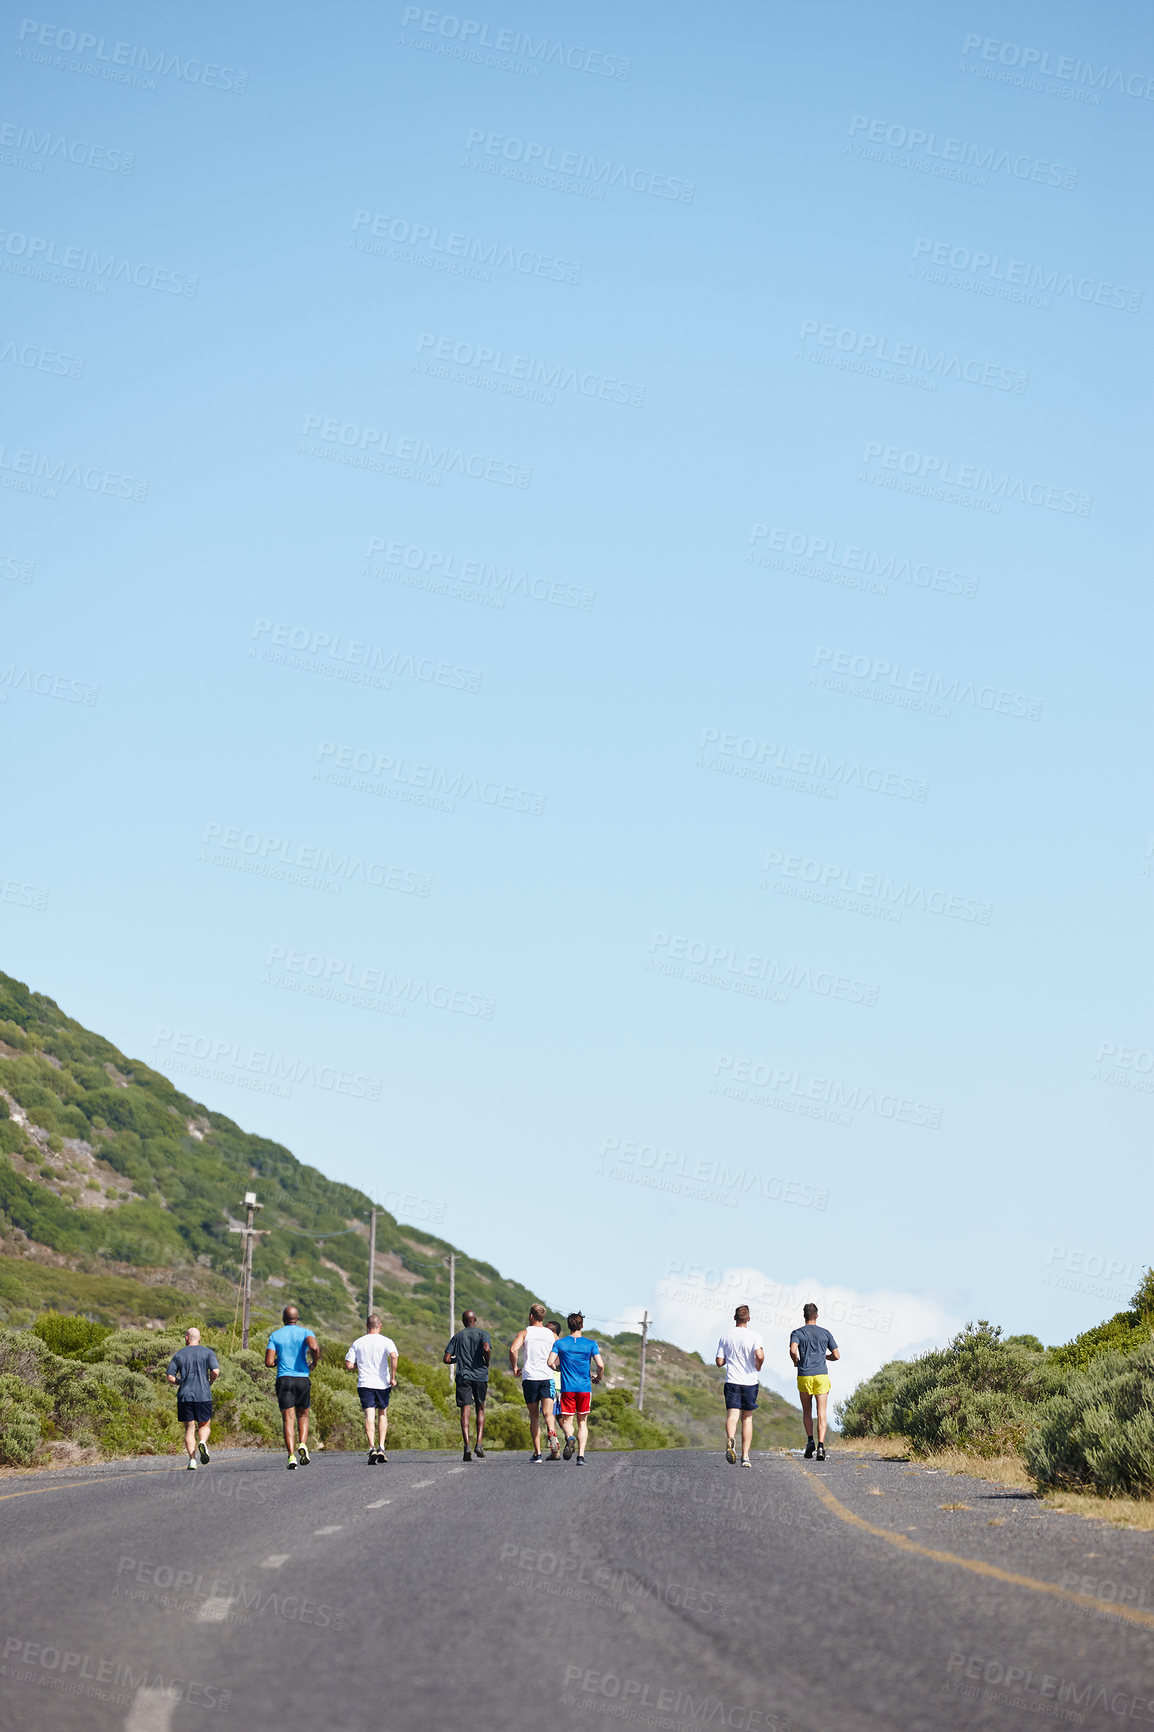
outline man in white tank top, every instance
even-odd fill
[[[558,1460],[559,1446],[555,1426],[551,1389],[552,1375],[548,1363],[548,1357],[555,1347],[555,1333],[544,1324],[546,1307],[538,1303],[531,1306],[528,1325],[516,1335],[510,1344],[509,1353],[512,1375],[521,1378],[524,1398],[528,1411],[532,1448],[531,1462],[539,1463],[543,1460],[540,1448],[540,1419],[544,1410],[550,1449],[550,1460]],[[524,1364],[518,1369],[518,1353],[524,1349]]]

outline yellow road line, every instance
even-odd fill
[[[829,1509],[840,1519],[900,1549],[940,1563],[949,1564],[988,1578],[1050,1596],[1149,1628],[1154,1628],[1154,1613],[1085,1595],[1064,1587],[1005,1570],[990,1564],[921,1545],[906,1536],[871,1523],[847,1508],[822,1482],[818,1475],[801,1469]]]
[[[57,1485],[35,1488],[30,1490],[0,1494],[0,1501],[33,1495],[43,1495],[50,1492],[84,1488],[94,1485],[103,1484],[116,1480],[144,1477],[148,1475],[178,1471],[175,1467],[161,1469],[141,1470],[131,1475],[111,1475]]]

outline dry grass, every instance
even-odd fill
[[[951,1475],[969,1477],[1034,1495],[1040,1511],[1069,1513],[1123,1528],[1154,1531],[1154,1499],[1105,1498],[1090,1492],[1039,1492],[1018,1455],[981,1456],[962,1450],[945,1450],[923,1457],[915,1455],[901,1438],[835,1438],[831,1443],[839,1455],[851,1455],[892,1462],[910,1462],[908,1474],[936,1471]],[[944,1508],[964,1508],[963,1504],[940,1506]]]
[[[1092,1493],[1053,1492],[1039,1495],[1042,1507],[1048,1510],[1079,1515],[1086,1519],[1101,1521],[1116,1527],[1154,1531],[1154,1501],[1123,1498],[1105,1498]]]
[[[896,1461],[903,1462],[911,1459],[909,1449],[901,1438],[851,1438],[834,1435],[827,1438],[827,1449],[841,1457],[856,1455],[876,1460]]]

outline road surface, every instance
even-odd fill
[[[747,1732],[935,1732],[1048,1724],[1119,1728],[1154,1724],[1154,1537],[1037,1509],[1030,1498],[984,1482],[834,1451],[824,1465],[766,1453],[749,1469],[727,1467],[720,1450],[592,1455],[584,1468],[498,1452],[468,1466],[443,1454],[401,1452],[372,1470],[361,1454],[323,1455],[293,1474],[274,1453],[225,1452],[194,1476],[175,1463],[139,1462],[0,1480],[4,1571],[0,1591],[0,1729],[15,1732],[423,1732],[449,1724],[473,1732],[537,1732],[620,1722],[681,1732],[727,1726]]]

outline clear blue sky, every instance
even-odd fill
[[[1154,30],[1143,5],[576,5],[480,0],[468,14],[386,6],[105,7],[6,23],[3,697],[7,778],[3,966],[200,1097],[453,1240],[602,1321],[649,1311],[685,1344],[702,1346],[745,1291],[777,1344],[809,1286],[847,1325],[846,1379],[978,1315],[1057,1340],[1123,1306],[1145,1260],[1153,1068],[1148,558],[1150,232],[1141,198],[1154,119]]]

